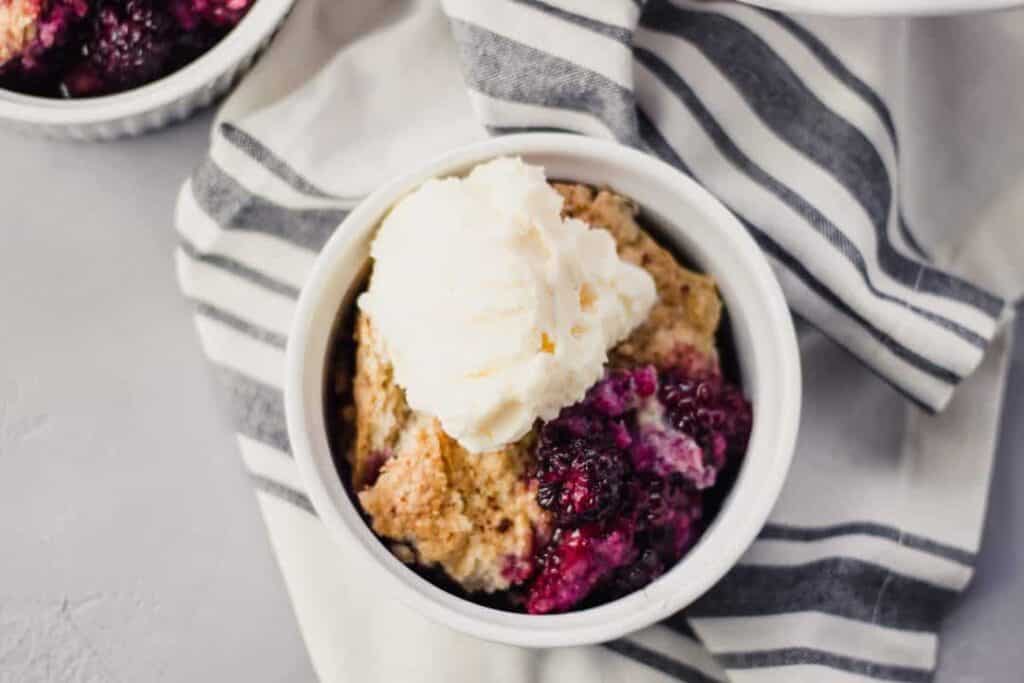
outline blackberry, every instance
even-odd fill
[[[70,94],[77,96],[100,94],[78,89],[75,82],[75,75],[92,72],[97,78],[89,80],[105,92],[113,92],[135,87],[153,80],[163,75],[175,41],[173,20],[165,9],[150,0],[107,1],[97,9],[93,22],[93,36],[82,47],[83,63],[77,66],[66,81]]]
[[[598,524],[589,524],[571,529],[559,529],[538,559],[540,571],[527,592],[526,610],[533,615],[565,611],[586,598],[595,588],[610,577],[615,570],[632,562],[635,556],[631,531],[627,524],[608,528]]]
[[[706,460],[716,469],[723,467],[728,456],[741,456],[747,446],[752,426],[752,414],[749,402],[744,398],[738,387],[728,383],[717,373],[708,373],[698,377],[686,376],[677,370],[666,373],[659,391],[659,398],[666,405],[668,422],[675,430],[692,436],[703,448]]]
[[[571,526],[605,519],[611,516],[618,507],[628,464],[623,449],[632,442],[628,430],[621,421],[598,410],[587,400],[562,411],[556,419],[549,422],[542,428],[536,451],[537,456],[538,504],[554,514],[556,523],[562,526]]]
[[[609,592],[612,596],[619,597],[633,592],[651,583],[665,572],[665,565],[660,556],[652,549],[648,548],[644,550],[634,562],[616,571],[611,581]]]
[[[653,366],[643,366],[634,370],[621,370],[612,372],[588,392],[585,403],[604,415],[616,417],[636,408],[646,398],[655,393],[658,385],[657,374]]]
[[[702,516],[702,497],[700,491],[694,491],[683,483],[672,479],[648,475],[637,475],[630,483],[627,508],[624,513],[635,524],[638,543],[657,552],[666,566],[675,563],[696,538],[699,528],[698,523]]]
[[[750,406],[738,388],[726,382],[707,362],[691,363],[658,372],[652,366],[610,372],[588,392],[584,400],[563,410],[555,419],[543,425],[537,447],[537,502],[552,513],[556,531],[537,557],[534,577],[527,587],[526,608],[531,613],[562,612],[585,601],[598,602],[625,595],[647,585],[678,562],[702,532],[703,490],[711,487],[727,461],[743,456],[753,422]]]
[[[553,512],[559,525],[570,525],[607,518],[615,511],[619,504],[625,469],[624,459],[618,450],[608,444],[580,445],[578,454],[565,466],[557,465],[543,470],[540,475],[537,499],[541,506]]]
[[[238,23],[252,4],[253,0],[173,0],[170,4],[172,12],[179,25],[187,31],[193,30],[202,23],[218,27],[231,27]]]

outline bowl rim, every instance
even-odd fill
[[[296,0],[256,0],[241,21],[212,48],[181,68],[147,84],[119,93],[90,98],[68,100],[23,94],[0,87],[0,118],[19,122],[52,125],[79,125],[116,120],[169,105],[188,93],[196,91],[217,78],[251,54],[256,45],[277,28]]]
[[[493,138],[455,149],[388,183],[373,192],[346,217],[319,254],[300,294],[287,345],[284,401],[288,434],[299,473],[314,507],[334,541],[360,559],[360,571],[376,572],[394,597],[429,618],[467,634],[502,643],[531,647],[570,646],[603,642],[640,629],[669,616],[699,597],[732,567],[760,531],[781,490],[793,454],[800,417],[801,373],[795,330],[780,287],[764,255],[736,218],[710,193],[676,169],[650,155],[616,143],[565,133],[524,133]],[[557,615],[525,615],[482,606],[438,588],[398,561],[369,529],[338,476],[327,439],[323,413],[323,371],[331,335],[339,303],[323,299],[344,258],[363,243],[394,202],[429,178],[457,173],[488,159],[504,155],[539,156],[547,154],[608,163],[625,174],[662,184],[673,199],[684,199],[714,224],[720,244],[741,256],[745,272],[735,278],[748,278],[744,311],[763,313],[772,350],[770,365],[760,356],[761,371],[772,378],[772,400],[765,405],[761,390],[758,412],[769,412],[762,419],[757,416],[746,460],[723,507],[693,549],[665,575],[639,591],[594,608]],[[674,223],[661,228],[685,233],[685,229]],[[715,274],[721,285],[731,277]],[[321,313],[333,305],[331,316]]]
[[[744,0],[746,3],[780,11],[801,12],[824,15],[862,17],[897,16],[932,16],[993,11],[1017,7],[1024,4],[1024,0],[831,0],[827,3],[823,3],[819,0]]]

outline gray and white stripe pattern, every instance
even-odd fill
[[[647,3],[570,0],[447,0],[443,3],[472,106],[491,134],[550,128],[615,139],[650,151],[691,175],[717,195],[751,231],[775,267],[795,314],[820,331],[801,335],[808,345],[824,334],[918,404],[933,410],[946,406],[959,382],[973,373],[996,332],[1003,301],[935,264],[926,232],[909,222],[901,211],[898,130],[883,96],[848,64],[841,49],[827,45],[797,18],[728,3],[651,0]],[[665,623],[582,654],[516,653],[533,673],[522,680],[557,680],[578,656],[634,680],[727,681],[929,681],[935,665],[938,625],[947,607],[971,577],[977,529],[949,536],[946,521],[923,504],[898,509],[863,492],[876,487],[899,499],[910,485],[882,464],[802,447],[782,503],[738,567],[696,604]],[[199,335],[224,387],[243,459],[257,491],[318,670],[317,642],[324,642],[297,597],[305,577],[292,574],[287,537],[319,534],[317,520],[291,460],[283,413],[283,354],[296,298],[318,250],[358,200],[294,164],[285,146],[267,144],[241,120],[217,123],[209,157],[181,190],[176,220],[182,241],[175,258],[183,292],[194,305]],[[808,350],[808,374],[832,372],[844,362],[819,347]],[[904,423],[891,392],[865,397],[863,412],[875,404],[890,406],[878,419]],[[850,484],[828,490],[828,501],[814,500],[826,477]],[[957,477],[921,493],[940,501]]]
[[[898,199],[898,141],[886,104],[833,53],[791,18],[730,3],[650,0],[641,11],[629,2],[595,17],[577,3],[517,2],[487,3],[451,0],[445,3],[462,55],[466,79],[481,119],[496,131],[551,127],[611,137],[650,150],[705,184],[739,216],[770,255],[795,312],[813,323],[918,402],[935,410],[945,405],[957,383],[978,365],[1003,308],[1001,299],[931,264],[901,214]]]

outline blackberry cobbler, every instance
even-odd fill
[[[533,614],[558,613],[600,604],[640,589],[673,567],[697,541],[745,453],[752,425],[751,407],[738,386],[723,376],[715,339],[723,309],[713,279],[685,268],[637,224],[637,209],[629,200],[609,190],[574,184],[554,184],[563,215],[610,234],[617,257],[649,274],[656,295],[642,321],[608,349],[603,375],[576,400],[555,411],[510,443],[486,452],[472,452],[445,430],[439,417],[411,407],[377,322],[365,309],[355,312],[354,335],[337,343],[336,374],[329,421],[335,426],[335,451],[346,454],[341,466],[371,527],[399,559],[448,589],[483,603]]]
[[[211,48],[240,21],[255,0],[0,0],[0,87],[28,94],[53,97],[78,98],[118,93],[151,82],[180,68]]]

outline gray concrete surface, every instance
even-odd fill
[[[0,479],[0,683],[98,683],[244,681],[251,683],[313,681],[313,675],[233,440],[215,401],[215,385],[202,359],[189,310],[174,282],[172,208],[178,185],[202,156],[210,120],[206,117],[145,138],[105,145],[87,145],[22,139],[0,131]]]
[[[304,683],[314,678],[262,528],[259,512],[214,395],[215,390],[173,275],[171,210],[178,185],[203,155],[210,116],[140,139],[94,146],[27,139],[0,130],[0,585],[0,683],[237,681]],[[1024,612],[1024,545],[1020,544],[1024,512],[1015,488],[1024,484],[1024,426],[1014,417],[1005,419],[985,543],[976,580],[946,627],[939,683],[1021,681],[1024,651],[1019,645],[1020,617]],[[1019,334],[1007,415],[1016,417],[1024,406],[1024,327]]]

